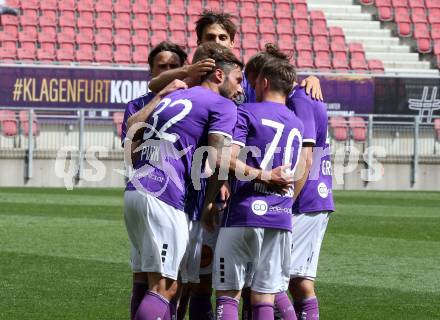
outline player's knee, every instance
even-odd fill
[[[216,292],[216,296],[217,298],[227,296],[225,297],[230,297],[235,299],[240,300],[241,292],[242,291],[234,290],[217,290]]]
[[[291,279],[289,286],[289,290],[295,300],[297,300],[309,298],[315,296],[314,283],[314,281],[307,279],[301,278],[297,277],[299,278],[295,278]]]
[[[273,304],[274,304],[274,301],[275,295],[273,294],[260,293],[252,291],[251,294],[251,304],[253,305],[262,303]]]

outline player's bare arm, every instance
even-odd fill
[[[227,177],[220,175],[220,171],[228,170],[231,151],[231,139],[219,134],[208,134],[208,146],[213,147],[216,152],[208,154],[208,166],[212,169],[214,173],[208,180],[204,204],[204,209],[202,215],[202,223],[206,230],[210,232],[214,231],[215,210],[213,210],[215,199],[221,188],[224,184]]]
[[[323,101],[323,96],[320,84],[320,80],[315,76],[309,76],[301,82],[300,86],[306,88],[306,92],[309,96],[311,94],[312,99]]]
[[[299,159],[295,174],[294,191],[294,196],[297,197],[301,192],[308,178],[310,170],[312,166],[313,152],[313,146],[306,146],[302,148]]]
[[[166,71],[155,77],[150,81],[149,87],[151,91],[155,92],[159,92],[175,79],[184,80],[191,85],[198,83],[200,78],[205,75],[212,70],[215,66],[215,61],[212,59],[205,59],[197,62],[193,64],[185,65],[179,68]]]

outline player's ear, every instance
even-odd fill
[[[266,90],[268,90],[270,86],[270,84],[267,78],[263,78],[263,88]]]
[[[215,77],[216,81],[216,82],[221,83],[225,80],[225,74],[222,69],[216,68],[214,72]]]

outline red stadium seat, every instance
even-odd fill
[[[108,51],[95,51],[94,53],[95,55],[94,60],[99,63],[106,64],[111,64],[113,61],[112,57],[112,53]]]
[[[383,73],[384,71],[384,66],[382,61],[380,60],[369,60],[368,63],[368,67],[371,72],[376,73]]]
[[[365,52],[362,44],[360,43],[350,43],[349,46],[349,50],[351,57],[352,60],[364,60],[365,62]]]
[[[260,2],[258,10],[258,17],[261,18],[269,18],[273,19],[274,15],[272,4],[273,3],[262,3]]]
[[[51,62],[55,61],[55,52],[54,48],[52,51],[46,50],[45,48],[41,48],[37,50],[37,58],[39,62]]]
[[[16,136],[18,133],[18,122],[16,116],[15,111],[9,110],[0,110],[0,126],[2,131],[2,135],[10,137],[12,136]]]
[[[169,3],[168,7],[169,13],[171,16],[178,15],[186,15],[185,2],[184,0],[173,0]]]
[[[39,1],[37,0],[27,0],[25,1],[21,1],[21,5],[22,9],[29,9],[38,10],[39,8]]]
[[[327,27],[323,26],[319,26],[313,25],[312,29],[311,27],[311,32],[314,37],[319,37],[317,36],[324,37],[328,37],[328,31]]]
[[[112,30],[113,26],[113,24],[112,13],[106,12],[100,12],[98,15],[98,17],[95,22],[95,27],[98,29],[108,29]]]
[[[275,17],[278,19],[286,18],[287,19],[291,19],[292,17],[292,11],[289,3],[278,3],[276,6],[275,13]]]
[[[340,27],[329,27],[329,35],[333,43],[334,42],[338,42],[340,41],[345,43],[345,35],[343,29]]]
[[[240,16],[243,18],[247,18],[245,17],[252,18],[256,19],[255,18],[257,15],[257,10],[254,2],[243,2],[240,11]]]
[[[349,133],[348,129],[348,125],[344,117],[338,116],[334,117],[330,117],[329,122],[330,131],[331,131],[333,138],[337,141],[345,141],[348,139]]]
[[[131,62],[131,53],[130,49],[118,49],[113,52],[113,55],[115,63],[122,64],[130,64]]]
[[[440,39],[440,28],[432,28],[431,31],[431,36],[433,40],[437,40]]]
[[[112,0],[97,0],[95,3],[95,11],[99,13],[97,14],[104,12],[111,13],[113,8]]]
[[[320,71],[324,71],[324,72],[333,70],[332,69],[332,66],[329,53],[328,52],[324,52],[320,51],[315,57],[315,67]]]
[[[296,41],[295,42],[295,46],[297,51],[309,51],[311,54],[312,50],[312,46],[310,41],[298,40]]]
[[[417,8],[424,8],[425,6],[424,0],[409,0],[409,5],[412,9]]]
[[[312,69],[314,68],[314,64],[313,57],[310,51],[303,51],[297,50],[298,53],[297,58],[297,67],[300,69]]]
[[[254,33],[252,34],[257,34],[258,30],[256,22],[256,19],[252,18],[243,18],[243,20],[241,26],[241,31],[243,35],[244,38],[245,36],[245,34],[249,34]]]
[[[348,120],[349,126],[351,130],[352,138],[357,142],[364,142],[366,141],[367,133],[367,125],[365,121],[362,117],[349,117]]]
[[[76,7],[80,14],[80,16],[82,12],[94,12],[94,5],[93,1],[89,0],[80,0],[76,2]]]
[[[172,34],[174,30],[182,31],[186,31],[186,25],[185,16],[183,15],[177,14],[173,14],[175,15],[171,15],[170,18],[169,28],[171,32]]]
[[[295,35],[297,36],[301,35],[305,35],[310,36],[310,27],[307,21],[301,20],[296,22],[293,30]]]
[[[12,49],[8,49],[3,47],[0,47],[0,61],[5,62],[14,62],[16,59],[16,53],[17,49],[16,48]]]
[[[307,4],[306,0],[292,0],[292,2],[294,6],[294,11],[301,12],[307,12]]]
[[[295,47],[294,44],[292,35],[284,34],[286,35],[280,35],[279,38],[278,45],[281,50],[286,51],[291,51],[293,52]]]
[[[114,4],[113,5],[113,10],[116,14],[120,13],[124,13],[131,14],[132,10],[131,5],[131,1],[121,0],[116,0]]]
[[[93,50],[90,48],[83,48],[80,46],[79,50],[76,50],[75,53],[75,60],[82,63],[91,63],[94,61],[93,56]]]
[[[374,4],[374,0],[360,0],[360,3],[363,5],[372,5]]]
[[[34,111],[25,110],[21,110],[20,112],[19,110],[19,116],[20,126],[22,131],[21,131],[24,136],[28,136],[29,134],[29,114],[31,111],[33,116],[32,119],[32,135],[36,137],[39,133],[39,125],[37,117]]]
[[[138,30],[148,30],[150,29],[148,15],[146,14],[141,13],[137,13],[135,19],[131,22],[133,22],[132,27],[133,25],[133,29]]]
[[[132,59],[133,63],[138,64],[147,64],[148,62],[148,53],[149,55],[148,48],[146,47],[136,47],[136,49],[132,54]]]
[[[185,32],[183,31],[175,31],[171,33],[170,41],[174,43],[178,44],[184,47],[186,47],[187,42],[187,38]]]
[[[219,0],[205,0],[205,4],[204,9],[211,10],[216,12],[221,11],[221,1]]]
[[[17,56],[18,60],[25,62],[33,62],[35,59],[36,55],[35,51],[30,50],[26,48],[20,48],[18,49],[17,50]]]
[[[151,40],[151,44],[153,47],[157,45],[163,41],[165,41],[168,39],[168,35],[167,32],[163,31],[157,31],[152,35]]]
[[[166,0],[157,0],[159,1],[155,1],[154,4],[150,6],[150,11],[153,15],[160,14],[165,14],[165,16],[168,12],[168,6]]]
[[[292,35],[293,31],[293,28],[291,23],[291,19],[280,19],[282,18],[278,19],[278,23],[276,25],[276,31],[278,35],[283,35],[285,34]]]
[[[434,42],[433,50],[435,55],[440,55],[440,39]]]
[[[119,13],[114,20],[114,26],[116,30],[123,30],[121,29],[130,30],[131,28],[131,21],[129,15],[128,15],[124,13]]]
[[[203,10],[202,0],[192,0],[188,2],[187,13],[189,15],[197,16],[201,14]]]
[[[338,70],[336,71],[348,72],[349,68],[349,66],[346,59],[339,59],[334,57],[332,60],[333,69]]]
[[[440,9],[440,1],[436,0],[425,0],[426,8],[431,9],[429,10],[434,9]]]
[[[306,21],[308,24],[309,20],[309,16],[307,11],[299,11],[295,10],[294,12],[293,10],[293,18],[295,22],[295,24],[299,22],[300,21]]]
[[[139,14],[148,14],[150,11],[148,1],[145,1],[139,0],[132,4],[132,10],[135,15]]]
[[[376,0],[376,5],[378,9],[378,14],[380,22],[381,21],[392,21],[393,19],[393,9],[391,5],[391,1],[389,0]]]
[[[400,7],[404,7],[404,8],[408,7],[408,0],[392,0],[391,2],[393,7],[396,8]]]
[[[66,62],[64,63],[71,62],[72,62],[74,57],[74,52],[73,50],[65,49],[60,49],[56,51],[56,60],[60,62]]]
[[[245,50],[248,49],[258,49],[259,46],[258,45],[257,35],[255,34],[249,34],[245,36],[247,37],[243,37],[242,42],[242,46]]]
[[[274,23],[273,18],[269,19],[267,18],[263,18],[265,19],[260,19],[260,24],[259,22],[258,28],[259,32],[265,34],[271,34],[275,35],[276,32]]]
[[[350,63],[350,65],[351,69],[357,72],[361,72],[362,73],[369,70],[368,67],[368,65],[365,60],[359,59],[352,59]]]
[[[132,44],[137,47],[140,46],[148,46],[149,42],[149,34],[147,30],[137,30],[135,34],[132,38]]]
[[[124,118],[124,113],[122,112],[114,112],[113,115],[113,122],[115,126],[117,136],[120,138],[122,133],[122,125]]]
[[[328,41],[314,41],[313,44],[313,50],[316,52],[324,52],[328,53],[330,50]]]
[[[167,31],[168,29],[168,25],[167,16],[163,14],[156,14],[154,17],[154,19],[151,24],[151,27],[153,31],[160,30]]]
[[[57,41],[60,47],[60,48],[73,51],[75,42],[75,38],[73,33],[67,32],[69,33],[63,32],[57,34]]]
[[[223,3],[223,7],[224,11],[231,14],[231,15],[238,16],[239,14],[238,2],[237,1],[225,0]]]
[[[58,2],[58,7],[59,11],[63,12],[68,11],[74,12],[75,10],[75,0],[61,0],[59,1]]]

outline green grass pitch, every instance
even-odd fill
[[[71,191],[60,189],[0,188],[0,319],[70,319],[128,319],[128,312],[131,278],[128,262],[129,248],[122,215],[123,191],[104,189],[78,189]],[[322,250],[318,274],[317,289],[320,300],[321,319],[440,319],[440,193],[398,192],[359,192],[341,191],[335,193],[337,211],[331,219]]]

